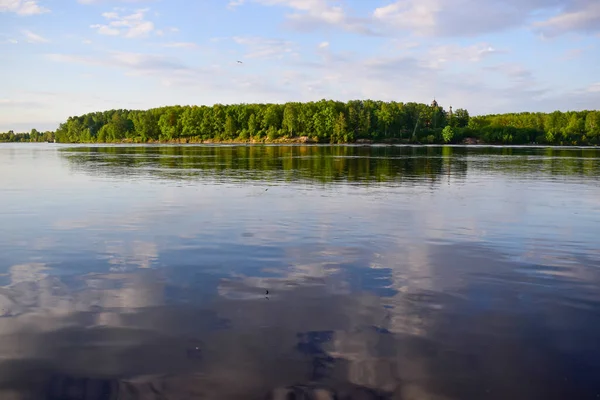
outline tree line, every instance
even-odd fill
[[[111,110],[70,117],[55,132],[15,134],[11,132],[0,135],[0,141],[55,141],[64,143],[159,142],[274,142],[298,139],[321,143],[350,143],[361,141],[432,144],[437,143],[461,143],[465,141],[498,144],[526,144],[533,143],[559,145],[600,145],[600,111],[537,113],[515,113],[471,117],[466,109],[446,110],[434,101],[432,104],[353,100],[345,103],[331,100],[322,100],[317,102],[274,104],[243,104],[203,106],[171,106],[145,110]]]
[[[469,122],[461,134],[468,136],[473,133],[485,143],[534,143],[558,145],[600,145],[600,111],[571,111],[567,112],[555,111],[551,113],[533,113],[527,112],[489,115],[470,118]]]
[[[42,132],[38,132],[36,129],[32,129],[29,133],[16,133],[12,130],[5,133],[0,133],[0,142],[41,142],[54,141],[55,133],[51,131]]]

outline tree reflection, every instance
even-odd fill
[[[594,149],[528,148],[501,148],[487,147],[475,148],[440,146],[418,147],[376,146],[372,147],[354,146],[111,146],[107,147],[81,147],[66,149],[61,153],[75,170],[92,174],[126,176],[144,176],[170,180],[209,179],[225,181],[253,181],[341,183],[353,183],[370,184],[381,182],[411,185],[425,182],[438,183],[446,176],[453,179],[464,179],[468,170],[482,170],[504,174],[554,175],[592,177],[597,176],[600,168],[597,162],[600,152]]]

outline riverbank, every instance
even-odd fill
[[[144,142],[128,139],[112,142],[89,142],[89,144],[152,144],[156,145],[160,144],[181,145],[189,144],[236,145],[259,145],[263,144],[268,145],[278,144],[282,145],[291,144],[298,145],[296,144],[314,145],[318,144],[325,145],[399,145],[416,146],[431,145],[442,146],[446,145],[455,146],[505,146],[510,147],[514,146],[523,147],[583,147],[598,148],[598,145],[580,144],[556,144],[534,143],[512,144],[487,142],[474,138],[466,138],[458,143],[424,143],[407,140],[392,139],[384,140],[379,140],[359,139],[352,142],[334,143],[319,141],[315,139],[306,137],[295,137],[291,138],[281,138],[270,140],[266,138],[261,140],[252,139],[246,140],[220,140],[212,139],[204,140],[193,138],[181,138],[169,140],[149,140]]]
[[[239,140],[193,140],[182,138],[165,141],[156,140],[144,141],[127,140],[107,142],[36,142],[30,141],[8,142],[0,142],[0,145],[4,144],[35,143],[41,144],[45,143],[49,144],[76,145],[162,145],[265,145],[329,145],[333,146],[340,145],[380,146],[384,145],[391,146],[491,146],[514,147],[535,147],[558,148],[588,148],[595,149],[600,148],[600,145],[582,144],[555,144],[533,143],[516,144],[496,143],[490,143],[477,140],[465,140],[459,143],[424,143],[408,141],[389,140],[385,141],[359,140],[348,143],[336,143],[320,142],[313,140],[298,140],[297,138],[272,140],[247,140],[243,141]]]

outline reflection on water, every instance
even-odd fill
[[[306,180],[320,182],[400,182],[423,181],[438,182],[444,176],[451,176],[455,179],[465,178],[468,162],[475,167],[484,167],[488,173],[521,174],[526,173],[532,178],[541,175],[580,176],[597,177],[600,167],[597,162],[599,151],[595,149],[549,148],[514,148],[480,147],[475,151],[471,148],[446,146],[401,147],[317,146],[113,146],[109,147],[84,147],[72,148],[66,155],[74,169],[100,174],[113,175],[146,176],[154,178],[177,179],[211,178],[232,181],[289,181],[296,182]]]
[[[1,176],[0,229],[0,399],[336,399],[595,399],[600,393],[600,252],[597,245],[600,219],[599,151],[578,149],[330,147],[188,147],[162,146],[69,148],[28,145],[0,147]]]

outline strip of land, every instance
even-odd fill
[[[394,143],[417,144],[530,144],[579,146],[600,144],[600,111],[576,111],[544,113],[518,113],[471,116],[466,109],[445,109],[435,101],[430,104],[356,100],[345,102],[322,100],[317,102],[274,104],[245,104],[202,106],[171,106],[145,110],[111,110],[70,117],[54,131],[39,132],[35,129],[27,133],[0,133],[0,142],[116,143]]]

